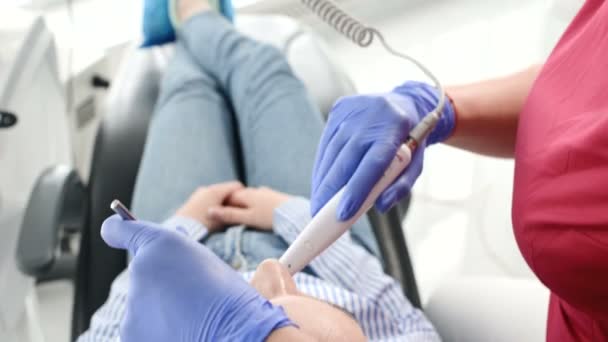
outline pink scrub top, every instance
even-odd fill
[[[551,291],[546,341],[591,341],[595,342],[608,341],[608,4],[602,0],[588,0],[561,39],[534,84],[520,117],[517,139],[515,179],[512,215],[514,230],[519,247],[527,262],[538,277]]]

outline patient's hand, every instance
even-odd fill
[[[208,217],[215,222],[220,222],[225,225],[241,224],[265,230],[272,230],[273,216],[274,209],[288,200],[290,196],[284,193],[279,192],[266,187],[258,188],[246,188],[235,191],[228,198],[226,203],[222,206],[218,205],[210,208],[208,211]]]
[[[234,180],[233,182],[228,182],[216,184],[210,186],[198,188],[182,206],[176,213],[176,215],[193,219],[202,223],[211,232],[217,231],[225,227],[224,222],[212,219],[207,213],[209,208],[219,206],[225,203],[231,195],[237,191],[244,189],[243,184]]]

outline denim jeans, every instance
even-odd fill
[[[134,193],[133,210],[141,219],[160,222],[172,215],[197,187],[238,179],[248,186],[265,186],[296,196],[309,197],[311,174],[317,145],[324,126],[321,114],[309,97],[304,85],[292,72],[284,56],[275,48],[250,39],[234,30],[231,24],[215,13],[208,12],[194,17],[185,23],[179,32],[174,55],[164,74],[156,110],[151,122]],[[288,245],[280,238],[272,234],[233,226],[225,232],[214,234],[205,243],[227,263],[247,264],[246,269],[252,269],[261,261],[269,257],[278,258]],[[368,220],[364,217],[353,229],[353,238],[371,251],[378,251]]]

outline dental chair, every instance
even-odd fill
[[[134,49],[128,53],[125,61],[112,83],[102,122],[97,134],[89,179],[85,185],[75,170],[66,166],[51,167],[42,174],[31,194],[22,227],[17,254],[20,270],[42,282],[61,279],[72,279],[75,287],[72,328],[72,340],[87,329],[92,315],[105,301],[112,281],[128,265],[125,252],[109,248],[102,240],[99,232],[103,220],[112,214],[108,204],[116,197],[130,207],[135,180],[147,134],[147,129],[159,92],[161,76],[172,54],[172,45],[147,49]],[[294,71],[304,82],[323,113],[328,113],[334,101],[341,96],[356,93],[352,82],[328,57],[317,39],[291,18],[276,16],[243,16],[238,17],[237,28],[248,35],[277,47],[285,53]],[[374,211],[369,214],[381,251],[386,271],[402,284],[405,294],[415,306],[420,307],[420,300],[401,223],[410,202],[407,198],[388,214],[381,215]],[[76,239],[78,247],[73,248]]]

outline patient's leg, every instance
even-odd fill
[[[178,36],[198,63],[218,80],[232,102],[238,124],[245,164],[247,186],[264,185],[294,195],[309,197],[311,176],[317,145],[324,125],[318,109],[311,101],[303,84],[293,73],[282,53],[275,48],[253,40],[237,32],[228,21],[211,11],[193,16],[183,24]],[[364,216],[353,229],[354,236],[378,256],[380,254],[368,221]]]
[[[184,23],[178,35],[197,62],[219,81],[231,101],[237,118],[244,157],[246,183],[250,186],[265,185],[287,193],[308,197],[310,192],[311,171],[317,146],[323,127],[323,121],[317,108],[309,99],[305,88],[301,81],[294,76],[282,53],[273,47],[253,40],[237,32],[230,23],[214,12],[206,12],[192,17]]]
[[[133,203],[134,212],[140,218],[158,222],[167,218],[186,200],[197,187],[220,182],[238,179],[237,147],[233,117],[224,97],[219,92],[217,82],[200,68],[179,41],[175,49],[175,54],[164,75],[162,82],[161,92],[149,130],[147,141],[136,184]]]

